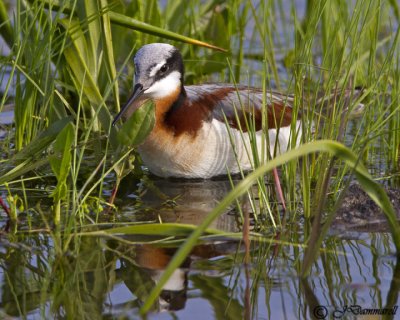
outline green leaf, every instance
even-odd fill
[[[72,118],[71,117],[67,117],[55,122],[42,132],[20,151],[9,160],[2,164],[0,171],[0,185],[10,181],[15,178],[24,174],[27,172],[34,170],[47,163],[48,163],[48,159],[35,160],[35,157],[41,157],[43,153],[56,138],[59,133],[69,124]],[[9,169],[14,166],[15,168]]]
[[[71,163],[71,147],[74,140],[74,135],[75,131],[74,127],[72,123],[68,123],[64,128],[58,135],[54,144],[54,154],[48,158],[52,169],[57,178],[57,184],[56,188],[52,194],[52,197],[57,201],[65,198],[67,193],[67,177],[68,179]]]
[[[47,129],[42,132],[35,138],[25,147],[12,158],[12,162],[16,162],[30,158],[35,156],[39,153],[43,152],[54,140],[57,136],[72,119],[72,117],[66,117],[59,120],[50,125]]]
[[[153,128],[155,123],[155,106],[152,101],[147,102],[132,114],[132,116],[123,124],[121,128],[118,132],[118,139],[121,144],[128,146],[132,146],[140,144],[146,138]]]

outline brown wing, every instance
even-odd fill
[[[215,119],[222,122],[226,121],[232,128],[241,129],[244,133],[253,127],[258,132],[262,127],[263,95],[261,90],[253,88],[243,87],[237,87],[227,84],[204,84],[206,85],[190,86],[185,87],[185,94],[181,96],[173,106],[166,112],[163,120],[166,126],[177,135],[184,133],[188,133],[195,136],[202,125],[204,121],[211,121]],[[269,92],[265,97],[266,106],[265,108],[267,124],[269,129],[290,125],[292,117],[292,109],[291,104],[293,101],[293,96],[286,96],[273,92]]]
[[[253,127],[258,132],[262,127],[263,97],[262,90],[254,88],[242,86],[238,87],[228,84],[205,84],[185,87],[186,95],[172,109],[168,111],[165,117],[165,124],[171,128],[177,136],[184,132],[195,135],[202,125],[204,121],[211,121],[215,119],[222,122],[226,121],[232,128],[241,129],[244,133]],[[292,107],[294,99],[293,95],[286,95],[271,91],[268,91],[265,96],[265,118],[269,129],[290,126],[292,119]],[[345,90],[344,92],[339,90],[316,100],[314,99],[314,103],[322,106],[323,112],[327,105],[331,105],[333,100],[340,98],[342,93],[346,103],[349,104],[360,95],[361,90],[356,89],[351,91]],[[355,110],[361,109],[356,106]],[[360,103],[358,105],[364,107]],[[296,116],[299,118],[300,114]]]
[[[186,89],[188,100],[199,105],[204,105],[206,109],[210,111],[208,119],[215,119],[222,122],[226,122],[233,128],[240,129],[245,132],[250,128],[254,128],[257,131],[262,129],[262,117],[263,105],[265,102],[266,121],[269,129],[290,125],[292,117],[292,107],[293,97],[284,95],[274,92],[268,92],[263,100],[263,90],[243,86],[239,87],[223,84],[222,85],[210,84],[211,85],[189,86]]]

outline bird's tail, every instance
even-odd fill
[[[321,105],[320,110],[325,115],[331,115],[331,109],[335,107],[339,102],[342,106],[341,112],[343,117],[347,117],[349,119],[356,118],[360,116],[364,113],[365,109],[365,105],[361,102],[363,95],[364,90],[360,87],[348,89],[337,89],[333,91],[328,94],[321,95],[317,100],[317,105]]]

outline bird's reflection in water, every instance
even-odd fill
[[[123,280],[126,286],[137,299],[135,305],[140,306],[147,297],[150,292],[158,282],[177,249],[171,248],[165,248],[150,244],[143,245],[119,247],[119,251],[122,253],[121,262],[121,266],[117,271],[117,276]],[[156,308],[158,312],[165,311],[176,311],[184,308],[188,297],[187,293],[188,289],[188,275],[194,261],[214,258],[236,253],[242,248],[239,242],[231,240],[224,240],[213,243],[202,244],[195,247],[180,267],[176,269],[165,285],[158,299]],[[216,276],[214,269],[212,277]]]
[[[181,223],[199,225],[205,218],[227,194],[232,188],[231,183],[228,179],[210,180],[169,180],[152,177],[141,186],[142,192],[140,199],[144,207],[151,208],[153,218],[158,219],[163,222]],[[138,299],[137,304],[140,305],[144,301],[151,290],[158,282],[177,248],[167,248],[151,244],[134,246],[123,246],[118,249],[123,253],[121,260],[121,267],[117,272],[129,289]],[[180,310],[184,308],[187,300],[188,276],[194,261],[205,260],[237,253],[241,248],[241,244],[235,240],[219,239],[217,241],[204,243],[195,247],[184,262],[173,274],[165,285],[158,299],[157,311]],[[234,210],[234,206],[228,208],[226,213],[219,216],[210,227],[229,232],[239,231],[235,214],[231,214]]]
[[[140,195],[139,199],[140,205],[146,213],[141,216],[144,221],[154,220],[158,220],[162,222],[180,223],[198,225],[202,223],[205,218],[232,189],[231,183],[228,179],[202,180],[166,179],[160,179],[152,176],[151,179],[146,179],[138,184],[132,185],[127,184],[122,185],[122,189],[118,194],[133,192]],[[240,230],[237,224],[235,205],[233,203],[227,210],[214,221],[210,227],[229,232],[235,232]]]

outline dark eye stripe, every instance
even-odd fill
[[[160,72],[163,73],[164,73],[168,70],[168,66],[169,65],[165,64],[160,68]]]

